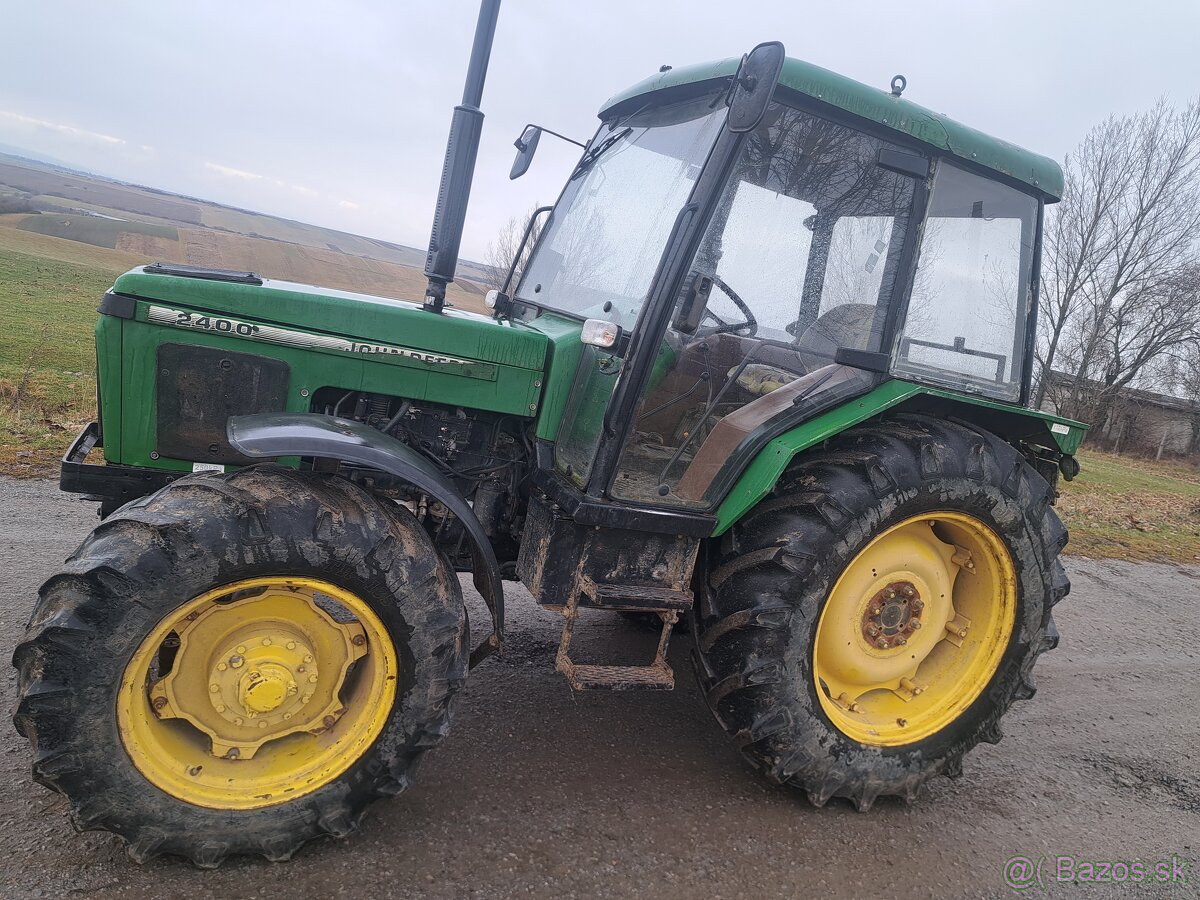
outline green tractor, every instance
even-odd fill
[[[464,97],[454,116],[427,267],[428,296],[410,303],[261,279],[253,274],[151,264],[120,276],[101,302],[97,331],[99,413],[63,459],[62,488],[99,501],[102,522],[45,586],[14,660],[21,679],[15,726],[32,744],[34,779],[68,797],[75,826],[118,833],[138,862],[166,852],[212,867],[233,853],[286,859],[311,837],[349,834],[373,800],[405,790],[423,753],[442,742],[469,669],[505,645],[503,581],[518,580],[565,624],[554,664],[574,689],[672,689],[666,651],[675,624],[687,616],[692,661],[707,705],[753,767],[820,804],[841,796],[865,811],[881,795],[913,799],[931,777],[960,775],[964,754],[980,741],[996,742],[1009,705],[1034,694],[1033,664],[1059,641],[1051,610],[1070,588],[1059,558],[1068,536],[1052,508],[1059,474],[1071,478],[1086,426],[1029,409],[1043,211],[1063,190],[1058,165],[902,99],[903,78],[878,91],[761,45],[742,58],[662,71],[603,104],[598,128],[544,222],[519,279],[488,296],[489,316],[448,307],[482,119],[479,106],[499,0],[484,0]],[[583,609],[648,614],[662,629],[654,658],[643,666],[582,663],[570,643]],[[457,572],[469,572],[491,615],[487,637],[472,642]],[[523,133],[513,176],[526,170],[543,129]]]

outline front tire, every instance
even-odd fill
[[[67,796],[76,828],[117,832],[136,861],[171,853],[211,868],[231,854],[259,854],[273,860],[287,859],[309,838],[352,832],[372,800],[404,790],[421,756],[446,734],[454,696],[466,679],[467,623],[458,583],[416,520],[403,508],[379,500],[346,480],[257,465],[228,475],[196,474],[124,507],[97,527],[59,573],[46,582],[14,662],[20,674],[16,728],[33,744],[35,780]]]
[[[880,795],[913,799],[929,777],[961,774],[962,757],[979,742],[1000,740],[1000,720],[1014,700],[1033,696],[1036,658],[1059,641],[1050,610],[1070,589],[1059,555],[1067,534],[1051,507],[1051,488],[1009,444],[970,425],[907,415],[850,430],[792,466],[773,491],[709,551],[705,585],[700,597],[694,659],[705,700],[721,725],[735,737],[747,759],[774,780],[799,789],[817,806],[843,796],[865,811]]]

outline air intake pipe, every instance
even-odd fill
[[[444,306],[446,287],[454,279],[484,117],[480,106],[501,0],[482,0],[461,104],[455,107],[448,139],[424,273],[428,279],[424,309],[440,314]]]

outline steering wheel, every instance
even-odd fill
[[[736,291],[714,273],[708,274],[714,285],[727,295],[745,317],[744,321],[735,323],[728,322],[707,308],[704,314],[719,323],[712,333],[728,333],[741,334],[748,337],[754,335],[757,330],[757,320],[749,307]]]

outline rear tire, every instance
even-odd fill
[[[422,755],[446,735],[453,701],[467,674],[467,621],[458,582],[415,519],[403,508],[377,499],[346,480],[259,465],[230,474],[193,475],[121,508],[98,526],[59,572],[44,584],[24,639],[15,652],[20,698],[13,723],[34,748],[34,780],[67,796],[76,828],[120,834],[136,862],[171,853],[212,868],[231,854],[258,854],[272,860],[288,859],[304,842],[321,835],[344,836],[355,829],[370,802],[405,790]],[[151,679],[135,668],[149,651],[156,672],[186,672],[183,651],[147,643],[194,616],[186,612],[214,593],[203,615],[225,616],[209,634],[234,626],[275,589],[286,610],[310,583],[310,632],[329,617],[327,641],[308,650],[304,631],[277,611],[252,623],[286,637],[292,661],[310,664],[308,673],[287,675],[281,664],[255,657],[262,632],[247,631],[244,673],[275,681],[215,683],[232,672],[212,673],[213,685],[200,684],[204,716],[222,728],[218,690],[241,691],[251,724],[276,729],[289,750],[276,750],[287,787],[260,797],[237,779],[253,768],[245,753],[220,758],[187,716],[164,724],[159,713],[137,716],[153,694]],[[172,735],[187,733],[188,752],[208,752],[204,765],[192,765],[186,775],[213,780],[204,791],[189,792],[182,764],[173,772]],[[319,678],[333,678],[330,703],[308,724],[304,704],[321,689]],[[328,611],[331,595],[320,584],[358,604],[351,619]],[[191,634],[198,660],[219,658],[198,631]],[[291,759],[335,760],[321,768],[287,770]],[[228,595],[223,585],[282,583]],[[331,648],[343,647],[336,670],[325,665]],[[188,641],[187,625],[169,634]],[[259,759],[273,747],[269,742],[256,750]]]
[[[744,756],[772,780],[802,790],[817,807],[843,796],[865,811],[880,795],[914,799],[925,782],[936,774],[960,775],[963,756],[980,741],[999,742],[1000,720],[1014,700],[1030,698],[1035,690],[1032,669],[1039,655],[1059,642],[1050,609],[1070,590],[1059,556],[1068,535],[1051,507],[1051,487],[1005,441],[970,425],[905,415],[847,431],[794,463],[772,492],[726,534],[707,548],[707,571],[698,605],[693,658],[703,694],[717,721],[736,739]],[[981,542],[996,537],[997,559],[1011,558],[1008,629],[997,627],[991,656],[974,669],[980,690],[964,695],[964,679],[946,675],[946,710],[937,711],[940,694],[906,697],[934,709],[926,720],[935,724],[910,742],[904,736],[909,720],[893,717],[890,731],[868,715],[872,708],[895,709],[907,688],[881,689],[857,699],[842,692],[840,704],[829,691],[817,646],[819,627],[844,627],[835,651],[849,648],[861,627],[864,644],[875,620],[842,615],[840,623],[823,624],[823,615],[844,578],[875,540],[918,522],[944,530],[938,514],[977,524]],[[902,548],[895,576],[868,567],[865,584],[905,584],[909,564]],[[953,603],[960,579],[969,591],[972,580],[947,560]],[[876,595],[865,591],[862,609],[877,608]],[[990,614],[977,598],[975,618],[983,622]],[[934,619],[924,635],[942,634],[941,621]],[[868,646],[856,660],[873,663],[874,648]],[[915,646],[922,633],[909,629],[904,635]],[[909,651],[894,645],[877,656]]]

